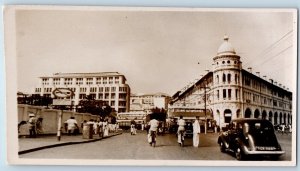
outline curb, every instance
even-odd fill
[[[94,139],[83,141],[69,142],[53,144],[54,145],[48,145],[34,148],[26,150],[19,151],[18,154],[19,155],[28,153],[41,150],[51,148],[63,146],[79,144],[94,142],[102,140],[108,138],[119,135],[123,134],[121,133],[116,133],[118,134],[111,135],[106,137]]]

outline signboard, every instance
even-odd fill
[[[65,98],[69,97],[73,95],[73,91],[71,89],[67,88],[58,88],[54,89],[52,93],[53,93],[54,96],[58,98]]]
[[[71,99],[53,99],[53,105],[58,106],[60,106],[71,105],[72,103]]]

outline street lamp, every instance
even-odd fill
[[[206,90],[207,86],[206,88],[207,81],[205,77],[204,80],[204,88],[203,86],[204,90],[204,107],[205,121],[205,134],[207,134],[207,118],[206,103]],[[209,70],[204,70],[207,72],[206,75],[209,71]],[[200,62],[197,63],[200,64]]]

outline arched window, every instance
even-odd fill
[[[223,82],[226,82],[226,76],[227,75],[223,74]]]
[[[269,113],[269,121],[273,123],[274,123],[272,117],[273,119],[273,114],[271,110]]]
[[[247,118],[251,118],[251,111],[248,107],[245,112],[245,113],[244,117]]]
[[[228,74],[227,77],[228,84],[229,83],[231,82],[231,74]]]
[[[264,110],[263,109],[262,115],[262,119],[266,119],[267,117],[267,112]]]
[[[259,118],[260,117],[260,113],[258,109],[256,109],[254,113],[254,118]]]
[[[219,76],[217,74],[216,79],[216,84],[219,84]]]
[[[227,98],[226,97],[226,89],[223,89],[223,99]]]
[[[238,83],[238,78],[236,73],[235,76],[235,83]]]

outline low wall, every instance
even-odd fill
[[[43,118],[42,126],[43,130],[42,134],[56,134],[58,129],[58,124],[59,114],[62,110],[52,109],[45,109],[44,107],[18,104],[18,124],[22,121],[26,121],[26,123],[29,119],[29,113],[34,113],[36,116],[36,118]],[[87,120],[93,119],[95,120],[99,118],[98,116],[92,115],[88,113],[80,113],[69,111],[64,111],[66,110],[62,111],[62,124],[61,122],[62,127],[64,126],[64,122],[72,116],[76,119],[80,130],[80,134],[82,132],[81,123],[85,120],[89,121]],[[20,136],[29,135],[29,131],[28,124],[25,124],[19,127],[19,134]],[[63,127],[62,131],[63,133],[67,133],[66,132]]]

